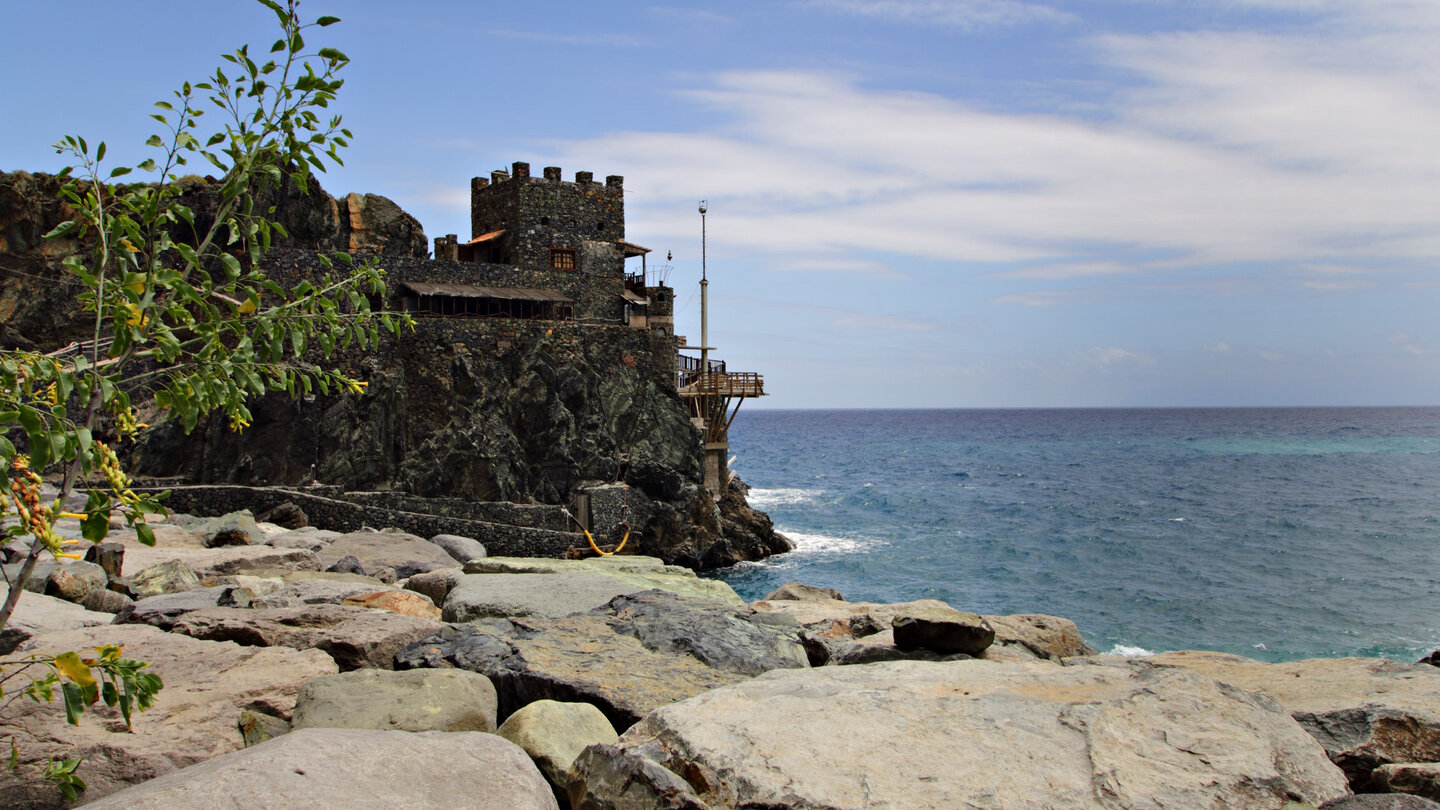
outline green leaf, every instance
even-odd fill
[[[220,258],[228,279],[232,280],[237,279],[241,272],[241,266],[239,261],[234,255],[227,253],[222,253]]]
[[[111,171],[109,177],[113,178],[129,174],[132,170],[130,167],[117,167]]]
[[[144,545],[153,547],[156,543],[156,539],[152,528],[145,522],[139,522],[133,525],[137,535],[138,541]]]
[[[70,681],[66,681],[61,684],[66,717],[66,722],[78,727],[80,718],[83,713],[85,704],[84,697],[84,690],[78,685]]]
[[[76,231],[80,227],[80,223],[74,219],[60,224],[43,236],[44,239],[53,239],[65,237]]]
[[[103,141],[98,144],[95,158],[96,162],[102,161],[106,153],[106,143]]]
[[[347,56],[339,50],[334,48],[327,47],[319,50],[318,55],[322,58],[342,62],[349,61]]]
[[[325,27],[341,21],[340,18],[332,16],[323,16],[317,19],[315,24],[321,27]]]
[[[82,537],[93,543],[102,542],[108,534],[111,509],[111,499],[105,492],[98,490],[89,490],[84,512],[86,516],[81,522]]]

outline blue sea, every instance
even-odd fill
[[[749,499],[798,545],[794,552],[716,573],[750,601],[789,581],[836,588],[850,601],[943,600],[958,608],[989,614],[1047,613],[1075,620],[1090,645],[1103,652],[1134,655],[1180,649],[1220,650],[1270,661],[1356,655],[1415,661],[1440,644],[1440,408],[1267,408],[1263,409],[1165,409],[741,411],[730,432],[733,467],[752,488]]]

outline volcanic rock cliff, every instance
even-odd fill
[[[738,481],[716,503],[702,485],[703,445],[674,389],[674,343],[654,333],[616,325],[534,320],[429,318],[373,351],[344,354],[338,361],[368,384],[363,396],[318,396],[292,400],[274,394],[250,403],[254,425],[237,435],[217,419],[206,420],[188,437],[173,423],[158,423],[130,448],[130,464],[140,474],[198,482],[284,487],[319,482],[352,491],[393,491],[414,496],[568,506],[583,487],[621,482],[635,550],[695,568],[717,567],[789,549],[788,541],[773,532],[768,517],[747,507]],[[58,261],[81,246],[41,238],[69,214],[56,197],[59,184],[52,176],[18,172],[0,175],[0,346],[46,349],[82,337],[87,326],[73,302],[79,288],[67,282]],[[419,223],[383,196],[353,194],[337,200],[314,186],[309,196],[287,187],[261,203],[274,206],[291,239],[265,259],[279,279],[302,272],[318,249],[377,255],[408,277],[427,262],[426,239]],[[213,183],[191,177],[184,197],[202,228],[214,209]],[[597,536],[613,535],[614,525],[596,525]]]

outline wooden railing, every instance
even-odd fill
[[[681,393],[689,395],[707,395],[737,397],[756,397],[765,395],[762,375],[751,372],[737,372],[733,373],[718,373],[682,375],[681,384]]]

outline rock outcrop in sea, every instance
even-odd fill
[[[933,600],[888,604],[845,601],[837,591],[793,584],[749,605],[723,583],[643,555],[563,560],[478,556],[462,563],[444,549],[458,546],[392,531],[344,533],[255,522],[251,544],[206,548],[217,522],[174,516],[149,549],[121,529],[100,550],[113,568],[66,560],[31,585],[3,639],[12,656],[118,643],[164,678],[165,688],[128,734],[114,711],[98,705],[72,727],[58,704],[14,703],[0,717],[0,733],[15,739],[21,765],[0,775],[0,806],[64,807],[39,771],[50,757],[81,756],[89,807],[408,807],[738,810],[742,808],[1255,808],[1433,807],[1440,733],[1440,667],[1348,658],[1267,664],[1233,656],[1188,651],[1135,660],[1094,654],[1071,621],[1046,615],[982,616]],[[113,614],[86,609],[74,579],[116,595]],[[320,570],[341,551],[361,573]],[[918,641],[897,630],[919,622],[927,628]],[[1411,793],[1353,796],[1385,789]]]

